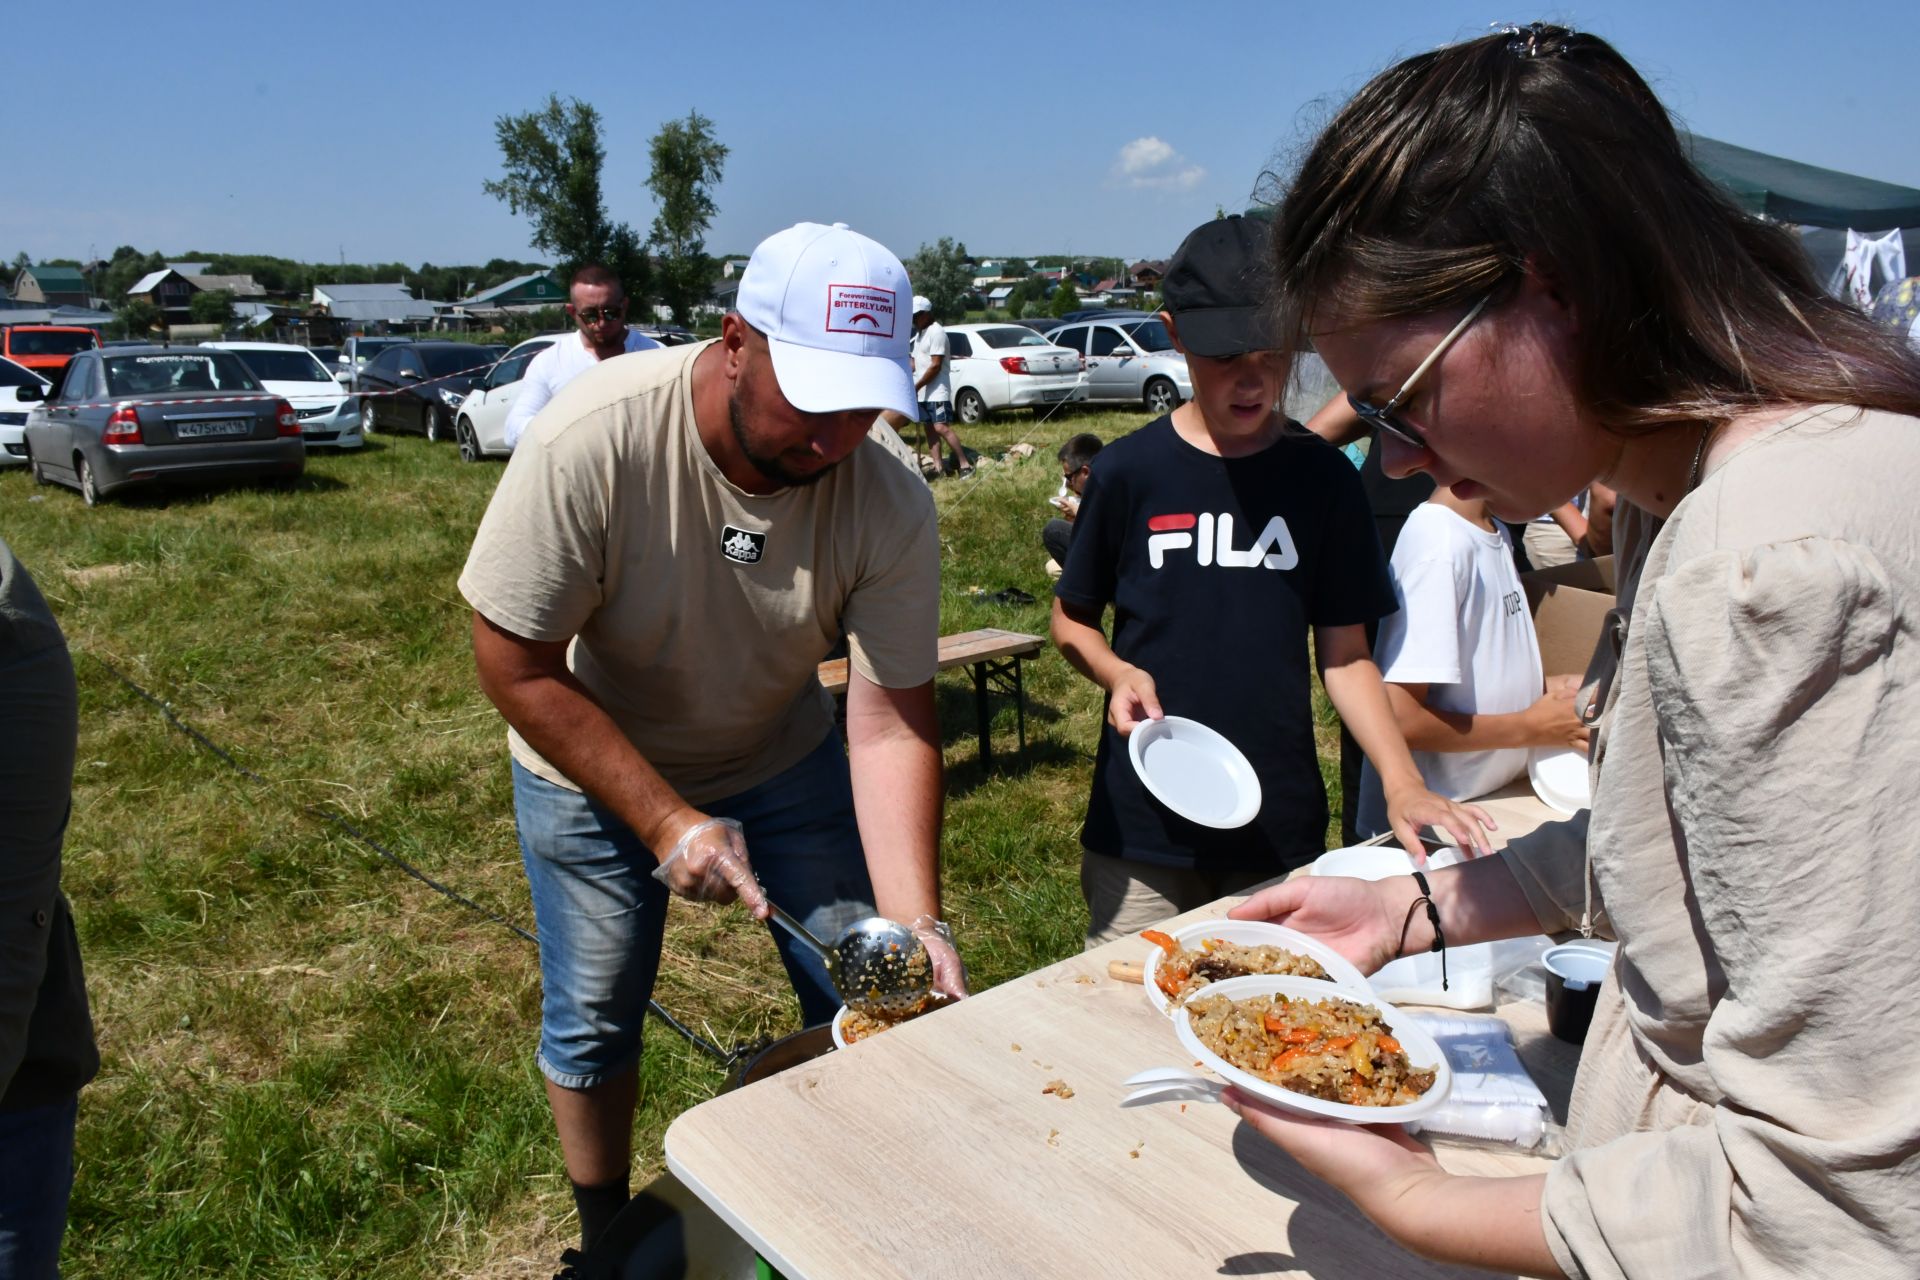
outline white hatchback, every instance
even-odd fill
[[[237,341],[209,341],[201,346],[234,352],[269,392],[287,399],[295,411],[305,444],[309,447],[358,448],[364,443],[358,400],[339,385],[334,376],[307,348],[293,344]]]
[[[949,376],[954,417],[962,423],[977,423],[989,412],[1009,408],[1035,408],[1088,399],[1089,385],[1080,354],[1053,344],[1032,329],[1011,323],[975,323],[946,326],[949,343]]]
[[[11,360],[0,357],[0,466],[24,465],[28,460],[24,431],[29,412],[35,407],[34,403],[18,401],[16,389],[31,385],[41,389],[42,399],[51,385],[46,378]]]
[[[509,456],[513,448],[506,442],[505,423],[533,358],[563,335],[546,335],[527,339],[514,347],[491,368],[460,403],[456,411],[455,434],[463,461],[478,462],[482,457]]]

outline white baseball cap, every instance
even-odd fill
[[[875,241],[838,224],[801,223],[766,238],[754,249],[737,290],[736,309],[747,323],[767,337],[778,386],[787,400],[804,413],[827,413],[863,409],[891,409],[912,417],[917,415],[910,356],[910,325],[899,323],[898,300],[909,286],[905,269],[896,256]]]
[[[912,313],[915,315],[933,310],[933,306],[929,299],[923,295],[914,295],[912,302]]]

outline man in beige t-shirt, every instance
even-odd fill
[[[939,547],[928,489],[866,437],[876,409],[911,411],[906,273],[892,253],[840,225],[799,224],[756,248],[718,342],[599,363],[560,391],[528,428],[482,522],[459,587],[474,608],[474,642],[481,685],[509,723],[517,823],[540,933],[544,996],[540,1060],[588,1246],[626,1198],[641,1022],[657,968],[668,891],[718,902],[739,897],[764,919],[768,894],[823,938],[874,911],[913,925],[927,943],[941,990],[964,995],[964,974],[939,917],[937,856],[941,777],[932,680],[937,668]],[[819,963],[774,934],[808,1023],[826,1021],[840,1002]],[[844,752],[815,669],[844,634],[851,649]]]

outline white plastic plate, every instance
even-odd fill
[[[1529,778],[1536,796],[1551,808],[1569,815],[1590,807],[1589,762],[1585,755],[1570,748],[1534,748],[1529,756]]]
[[[1183,1005],[1174,1015],[1174,1028],[1183,1047],[1198,1061],[1232,1085],[1277,1106],[1300,1113],[1363,1124],[1400,1124],[1420,1119],[1438,1109],[1452,1091],[1453,1072],[1440,1046],[1414,1019],[1386,1003],[1346,990],[1330,991],[1326,984],[1313,979],[1279,976],[1252,976],[1225,980],[1209,985],[1205,993],[1239,999],[1276,994],[1309,999],[1341,998],[1374,1008],[1415,1068],[1435,1068],[1435,1083],[1416,1102],[1391,1106],[1363,1106],[1327,1101],[1285,1089],[1235,1068],[1204,1045],[1191,1026],[1188,1009]]]
[[[1168,716],[1139,724],[1127,740],[1133,767],[1151,794],[1171,811],[1200,825],[1222,829],[1242,827],[1259,813],[1262,789],[1249,761],[1229,740],[1209,727],[1184,717]]]
[[[850,1011],[846,1006],[842,1006],[836,1013],[831,1024],[831,1039],[836,1049],[847,1049],[850,1043],[845,1040],[843,1033],[843,1023]]]
[[[1347,988],[1367,1000],[1373,999],[1371,987],[1358,968],[1326,944],[1308,935],[1269,922],[1220,919],[1190,924],[1169,934],[1185,948],[1194,949],[1205,939],[1217,939],[1248,946],[1272,945],[1316,960],[1328,973],[1332,985]],[[1145,963],[1143,985],[1149,1000],[1158,1011],[1171,1016],[1172,1004],[1156,983],[1158,964],[1167,954],[1158,945],[1148,944],[1150,951]],[[1210,992],[1227,980],[1221,980],[1200,989]],[[1324,989],[1330,985],[1317,979],[1304,979]]]

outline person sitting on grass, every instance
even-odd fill
[[[1580,677],[1556,674],[1543,684],[1541,654],[1505,526],[1490,515],[1486,498],[1462,498],[1440,488],[1407,519],[1389,563],[1401,608],[1379,624],[1378,659],[1398,724],[1429,787],[1452,799],[1468,799],[1492,792],[1527,770],[1529,748],[1540,746],[1587,748],[1588,730],[1573,707]],[[1363,763],[1358,824],[1364,836],[1387,830],[1384,794],[1379,773]]]
[[[1165,276],[1163,320],[1190,368],[1196,398],[1105,448],[1089,479],[1053,610],[1051,638],[1073,665],[1107,691],[1107,709],[1083,831],[1082,884],[1090,912],[1088,946],[1106,942],[1313,860],[1325,849],[1327,798],[1316,754],[1309,668],[1317,659],[1328,694],[1384,777],[1393,829],[1415,851],[1421,825],[1442,824],[1464,845],[1484,850],[1483,815],[1428,791],[1401,737],[1362,628],[1395,608],[1392,590],[1357,475],[1339,452],[1277,411],[1288,364],[1257,335],[1264,222],[1232,216],[1203,225],[1185,240]],[[1153,800],[1131,766],[1125,738],[1164,709],[1224,733],[1248,757],[1261,783],[1263,807],[1248,827],[1221,831],[1188,821]],[[1107,606],[1115,609],[1111,644],[1101,628]]]
[[[1042,540],[1050,558],[1046,567],[1051,578],[1058,578],[1066,561],[1083,493],[1093,459],[1104,446],[1099,437],[1091,433],[1077,433],[1061,447],[1058,454],[1063,480],[1061,493],[1049,500],[1061,514],[1047,521],[1042,531]]]

